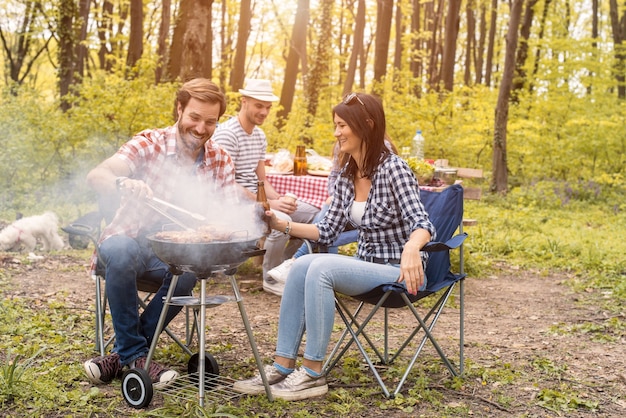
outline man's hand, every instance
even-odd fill
[[[146,198],[150,200],[153,196],[152,189],[144,182],[141,180],[137,180],[125,178],[119,186],[120,193],[124,196],[129,198],[142,199]]]

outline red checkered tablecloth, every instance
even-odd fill
[[[290,192],[295,194],[299,199],[321,209],[322,204],[328,199],[328,178],[321,176],[299,176],[267,173],[266,178],[278,193],[282,195]]]

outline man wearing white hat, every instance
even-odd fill
[[[320,209],[301,201],[294,202],[289,199],[283,199],[266,179],[265,166],[265,157],[267,149],[267,139],[265,134],[259,126],[263,124],[271,109],[272,103],[279,99],[273,92],[270,81],[261,79],[248,79],[244,89],[238,90],[241,94],[241,108],[236,116],[219,125],[212,139],[229,153],[235,165],[235,173],[236,182],[243,187],[252,199],[256,199],[258,181],[264,181],[266,193],[270,206],[279,218],[298,222],[311,223]],[[279,231],[274,230],[266,238],[264,247],[266,251],[263,261],[263,286],[264,290],[277,295],[282,295],[284,283],[275,280],[268,275],[268,271],[280,264],[293,254],[285,254],[285,249],[289,236]]]

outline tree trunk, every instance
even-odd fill
[[[143,54],[143,0],[131,0],[130,5],[130,31],[128,51],[126,63],[129,68],[134,67]]]
[[[466,7],[467,31],[466,49],[464,71],[464,84],[467,86],[471,85],[472,81],[471,74],[471,69],[472,65],[475,61],[474,58],[476,54],[476,21],[474,7],[474,0],[468,0]],[[475,71],[479,71],[476,68]]]
[[[622,14],[620,18],[619,13],[619,8],[616,0],[610,0],[610,18],[613,35],[614,53],[616,62],[614,68],[618,94],[618,98],[622,100],[626,98],[626,86],[625,82],[626,76],[626,46],[624,43],[626,40],[626,9],[622,9]]]
[[[86,43],[91,1],[89,0],[79,0],[79,13],[80,25],[77,37],[78,45],[77,43],[75,52],[76,60],[74,74],[74,82],[78,83],[82,82],[82,78],[84,75],[85,70],[87,66],[88,52]]]
[[[251,0],[241,0],[240,5],[240,12],[238,22],[237,43],[236,41],[235,55],[230,76],[230,84],[232,91],[237,91],[244,86],[246,62],[247,44],[251,29],[251,20],[252,16],[251,5]]]
[[[485,66],[485,78],[484,78],[486,86],[491,86],[491,79],[493,67],[493,61],[495,46],[495,38],[497,26],[497,12],[498,0],[492,0],[491,7],[491,12],[489,33],[487,55]]]
[[[475,84],[481,84],[484,79],[484,52],[486,40],[487,27],[486,20],[486,7],[484,3],[481,3],[480,10],[479,40],[477,49],[476,53],[475,66],[476,71],[475,76]]]
[[[515,67],[515,58],[518,40],[518,32],[524,0],[512,0],[510,15],[508,32],[506,38],[506,44],[504,68],[501,81],[495,114],[493,150],[493,176],[490,191],[506,195],[508,184],[507,148],[506,144],[509,104],[511,90]]]
[[[456,46],[459,28],[459,16],[461,5],[461,0],[449,0],[445,26],[444,47],[442,61],[442,79],[445,91],[452,91],[454,84],[454,74],[456,55]]]
[[[112,52],[114,56],[120,58],[124,55],[124,51],[128,49],[125,41],[126,37],[125,31],[126,33],[125,27],[129,12],[129,4],[124,2],[119,4],[119,8],[118,17],[116,20],[113,12],[114,19],[117,23],[117,27],[116,32],[112,37],[112,39],[117,39],[118,41],[114,43],[112,41]]]
[[[97,24],[97,29],[99,44],[98,56],[100,68],[106,71],[110,71],[111,67],[111,62],[107,58],[112,51],[111,46],[109,41],[112,36],[112,23],[113,5],[111,1],[105,0],[102,4],[102,12],[100,17],[96,18]]]
[[[334,0],[322,0],[321,5],[321,13],[318,37],[318,43],[310,70],[307,75],[306,92],[307,112],[310,117],[315,117],[317,110],[319,99],[320,91],[329,85],[329,64],[331,60],[330,53],[332,46],[332,16]],[[307,145],[312,145],[312,139],[309,140],[305,138],[304,141]]]
[[[374,94],[378,94],[382,93],[382,85],[386,72],[387,63],[388,59],[390,34],[391,30],[391,25],[393,14],[393,0],[377,0],[377,18],[375,42],[374,73],[374,82],[373,90]]]
[[[59,63],[59,91],[61,100],[60,107],[63,111],[67,111],[71,107],[67,97],[69,93],[69,88],[72,83],[74,67],[74,57],[75,45],[73,25],[76,12],[76,5],[74,0],[62,0],[59,5],[59,21],[58,25],[59,47],[58,57]],[[13,80],[14,75],[10,74]]]
[[[71,86],[81,83],[87,58],[87,50],[85,43],[89,18],[90,2],[87,0],[79,0],[78,15],[74,0],[65,0],[60,4],[59,13],[59,29],[58,33],[59,39],[59,80],[60,108],[64,111],[71,109],[71,100],[68,100]],[[75,18],[79,18],[79,25],[74,25]]]
[[[431,33],[431,37],[429,46],[430,58],[428,68],[428,78],[431,89],[438,90],[441,79],[440,57],[443,49],[441,42],[441,24],[443,13],[444,0],[437,0],[437,8],[432,10],[427,16],[431,23],[426,30]]]
[[[158,59],[157,66],[155,72],[155,80],[158,85],[162,78],[168,78],[163,74],[167,60],[167,42],[169,35],[169,30],[171,22],[171,0],[162,0],[161,14],[161,18],[158,35],[157,55]]]
[[[221,3],[220,26],[220,48],[221,52],[220,57],[221,63],[219,75],[219,85],[223,86],[227,85],[227,77],[229,74],[227,63],[229,62],[232,51],[232,40],[229,36],[227,20],[229,14],[226,2],[222,1]]]
[[[353,47],[350,54],[349,63],[344,84],[343,91],[344,96],[352,91],[354,83],[357,65],[357,62],[361,56],[363,48],[365,21],[365,0],[357,0],[357,11],[355,20],[355,24],[353,42]]]
[[[597,40],[599,36],[599,17],[598,19],[599,11],[599,0],[592,0],[592,30],[591,35],[592,41],[591,45],[592,49],[593,61],[597,60],[597,47],[598,45]],[[594,78],[595,74],[592,70],[589,69],[588,76],[591,81]],[[587,87],[587,93],[590,94],[592,93],[592,87],[591,82]]]
[[[298,73],[298,66],[306,56],[306,36],[308,28],[309,14],[309,0],[298,0],[298,4],[295,17],[286,63],[284,80],[281,92],[280,103],[280,108],[277,114],[277,119],[276,124],[279,129],[283,126],[291,111],[292,107]]]
[[[534,7],[538,0],[528,0],[523,20],[522,21],[520,29],[520,39],[518,47],[514,76],[513,80],[511,101],[516,104],[519,103],[519,95],[527,81],[527,76],[525,67],[528,56],[529,41],[532,22],[534,17]]]
[[[416,86],[414,91],[417,97],[420,97],[422,83],[421,83],[423,67],[423,52],[425,49],[422,34],[421,18],[423,9],[419,0],[412,0],[411,33],[413,37],[412,47],[410,53],[411,57],[410,66],[411,73],[414,79],[417,79],[419,84]]]
[[[403,47],[403,37],[405,29],[403,21],[403,17],[402,8],[400,2],[396,5],[395,28],[395,42],[394,59],[393,66],[395,70],[396,78],[398,77],[402,69]]]
[[[167,61],[167,79],[171,81],[179,78],[181,74],[183,50],[184,48],[183,42],[187,29],[190,15],[192,14],[195,0],[181,0],[175,23],[168,60]]]
[[[213,0],[194,0],[191,14],[189,15],[185,33],[183,37],[180,76],[180,80],[185,81],[199,77],[211,78],[212,69],[210,65],[211,62],[209,58],[212,54],[212,46],[210,41],[211,37],[212,23],[211,13]]]
[[[540,23],[540,28],[537,36],[540,44],[544,37],[544,36],[549,6],[551,5],[551,0],[545,0],[544,5],[542,16]],[[533,72],[530,78],[529,87],[529,92],[532,92],[534,90],[534,86],[533,81],[539,69],[539,64],[541,56],[541,48],[537,47],[535,54]]]

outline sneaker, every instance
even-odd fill
[[[241,393],[253,395],[257,395],[265,392],[265,387],[259,373],[258,375],[252,378],[245,380],[235,382],[233,386],[234,391]],[[265,365],[264,370],[269,386],[283,381],[287,377],[279,372],[273,365]]]
[[[268,271],[268,276],[281,283],[286,283],[288,274],[290,270],[295,259],[293,258],[289,258],[279,265]]]
[[[161,388],[166,386],[179,376],[178,372],[168,369],[154,361],[151,361],[148,369],[148,373],[152,380],[154,387]],[[131,367],[140,368],[144,368],[146,361],[147,357],[141,357],[132,362],[135,363]]]
[[[313,377],[306,373],[304,368],[300,367],[288,376],[282,381],[272,386],[271,389],[273,396],[280,399],[292,401],[295,400],[302,400],[326,394],[328,391],[328,387],[325,375],[317,377]]]
[[[271,293],[278,296],[282,296],[284,289],[285,283],[278,282],[278,281],[270,277],[267,277],[269,278],[263,280],[263,288],[265,292]]]
[[[89,360],[84,363],[84,367],[88,378],[93,384],[106,384],[111,382],[115,378],[120,376],[122,371],[122,367],[118,353],[113,353],[106,356],[99,356]]]

